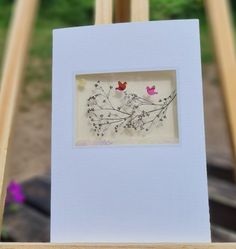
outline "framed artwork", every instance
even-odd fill
[[[51,242],[125,242],[141,243],[164,242],[210,242],[210,233],[203,114],[201,69],[198,20],[181,20],[177,21],[161,21],[93,26],[53,30],[53,99],[52,122],[52,145]]]
[[[178,143],[178,132],[177,109],[176,72],[173,70],[165,71],[128,72],[118,73],[97,74],[81,75],[76,75],[76,90],[77,94],[76,99],[76,133],[75,142],[77,146],[90,145],[139,144],[155,144]]]

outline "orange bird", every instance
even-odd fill
[[[123,83],[120,81],[118,81],[118,87],[116,87],[116,90],[123,91],[126,89],[127,82],[123,82]]]

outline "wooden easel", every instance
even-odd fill
[[[4,207],[7,177],[6,170],[11,132],[14,121],[14,116],[17,105],[17,101],[20,89],[20,84],[23,73],[25,59],[30,36],[39,0],[18,0],[15,7],[15,12],[11,27],[5,58],[1,83],[0,100],[0,224],[1,224]],[[218,64],[220,71],[221,78],[231,131],[233,148],[236,156],[236,117],[234,95],[236,92],[236,62],[231,29],[229,20],[228,9],[226,0],[205,0],[206,5],[210,19],[214,38]],[[117,248],[128,249],[126,248],[141,249],[147,248],[166,249],[231,249],[236,248],[236,243],[185,244],[61,244],[39,243],[1,243],[0,248],[11,249],[40,249],[44,248],[51,249],[91,249],[95,248],[100,249]],[[127,0],[116,0],[116,15],[115,17],[116,21],[129,21],[129,13],[128,9],[130,8],[131,21],[148,21],[149,17],[149,10],[148,0],[131,0],[130,7]],[[107,24],[112,23],[112,0],[96,0],[96,9],[95,24]]]

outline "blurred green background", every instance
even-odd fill
[[[24,90],[26,85],[40,82],[43,86],[40,92],[37,96],[34,96],[32,100],[39,100],[46,101],[50,100],[51,94],[51,62],[52,40],[52,29],[56,28],[73,26],[90,25],[94,23],[94,0],[41,0],[41,3],[38,16],[36,22],[30,49],[30,54],[27,66],[23,89]],[[203,0],[150,0],[150,20],[176,19],[195,18],[200,19],[201,40],[202,58],[203,63],[212,63],[214,58],[212,50],[212,45],[203,4]],[[4,51],[7,31],[14,1],[12,0],[0,0],[0,57],[2,60],[2,55]],[[232,10],[235,14],[236,10],[236,0],[231,1]]]

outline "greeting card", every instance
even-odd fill
[[[105,25],[53,30],[53,100],[52,123],[52,198],[51,241],[56,242],[127,242],[142,243],[165,242],[210,242],[210,234],[203,115],[201,67],[198,22],[197,20],[182,20],[178,21],[167,21]]]

